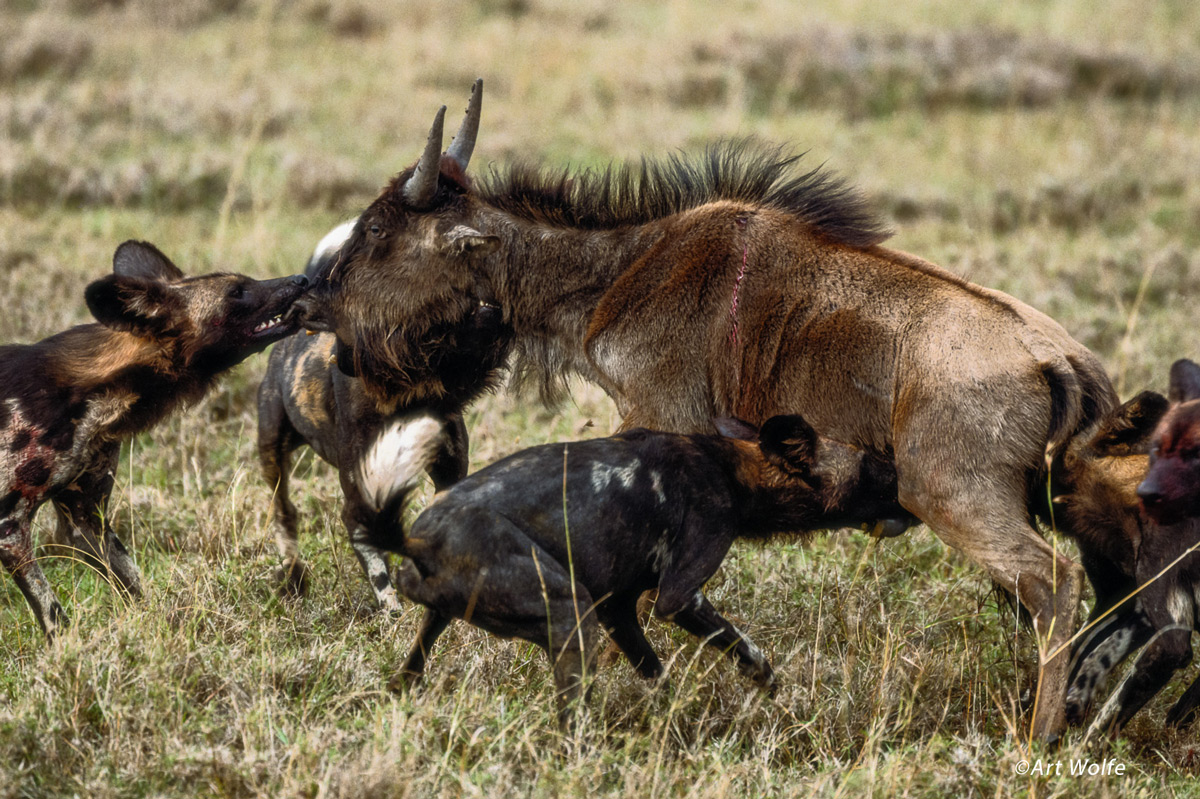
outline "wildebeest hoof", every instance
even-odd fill
[[[310,570],[304,562],[299,560],[293,560],[284,563],[276,570],[275,579],[279,587],[280,592],[286,597],[293,598],[302,598],[308,593],[310,578]]]

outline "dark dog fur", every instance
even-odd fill
[[[657,588],[656,612],[735,658],[744,674],[768,690],[775,681],[763,652],[714,609],[701,591],[736,537],[764,538],[775,534],[856,525],[888,517],[900,526],[916,522],[896,501],[896,476],[890,465],[849,447],[822,439],[798,416],[779,416],[766,421],[760,435],[750,426],[730,420],[718,424],[727,435],[683,435],[634,430],[608,438],[535,447],[510,456],[470,476],[436,497],[405,535],[398,514],[415,475],[445,435],[437,418],[422,415],[391,426],[362,463],[360,482],[371,506],[382,509],[371,533],[380,546],[406,556],[397,578],[400,592],[427,607],[418,638],[393,687],[421,674],[433,642],[453,618],[462,618],[497,635],[522,638],[544,648],[551,660],[563,711],[579,695],[581,679],[593,663],[599,621],[643,677],[656,678],[663,669],[636,620],[635,605],[641,592]]]
[[[1191,660],[1190,636],[1198,621],[1197,593],[1200,589],[1200,555],[1185,552],[1200,541],[1200,519],[1190,519],[1164,526],[1140,511],[1136,488],[1146,471],[1151,443],[1169,406],[1165,398],[1151,392],[1144,392],[1108,414],[1096,429],[1072,442],[1062,463],[1070,493],[1058,497],[1058,512],[1066,516],[1077,530],[1093,532],[1078,541],[1098,598],[1090,620],[1095,622],[1075,648],[1066,705],[1068,721],[1081,724],[1112,670],[1132,653],[1141,650],[1132,668],[1109,697],[1088,729],[1087,736],[1114,735]],[[1187,690],[1167,715],[1168,724],[1177,725],[1189,722],[1200,699],[1199,681]],[[1135,599],[1125,599],[1141,585]]]
[[[138,569],[108,523],[106,510],[121,441],[154,425],[174,409],[200,399],[220,373],[297,328],[283,317],[308,284],[303,276],[264,281],[223,273],[188,278],[151,244],[130,241],[116,249],[112,274],[87,286],[84,299],[99,324],[80,325],[31,345],[8,345],[0,350],[0,560],[13,576],[49,638],[66,619],[61,605],[34,557],[30,523],[40,504],[52,500],[59,522],[57,546],[67,547],[112,577],[123,590],[136,597],[142,590]]]
[[[352,547],[382,609],[398,610],[399,602],[389,576],[386,554],[371,544],[365,532],[374,514],[364,503],[353,473],[365,450],[387,423],[422,408],[442,418],[447,432],[428,470],[436,488],[442,490],[466,475],[468,464],[468,437],[461,411],[475,398],[490,387],[506,353],[507,336],[498,309],[480,299],[471,313],[457,324],[455,334],[474,354],[491,351],[491,357],[465,359],[460,366],[446,365],[447,378],[432,391],[428,385],[409,384],[407,391],[396,390],[385,397],[365,390],[363,381],[353,374],[353,362],[332,332],[288,338],[272,350],[258,396],[258,448],[265,481],[273,489],[272,520],[282,563],[278,575],[284,592],[298,596],[307,592],[310,572],[299,553],[297,510],[289,498],[288,479],[292,451],[305,444],[338,470],[344,501],[342,517]],[[350,221],[335,229],[319,243],[305,270],[309,276],[330,266],[354,223]],[[310,325],[319,317],[319,305],[308,308]]]
[[[1170,375],[1169,396],[1171,407],[1155,432],[1150,449],[1150,467],[1138,490],[1138,495],[1147,514],[1161,524],[1172,524],[1188,517],[1200,516],[1200,366],[1190,360],[1182,359],[1173,364]]]

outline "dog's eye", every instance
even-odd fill
[[[239,283],[238,283],[231,286],[228,290],[227,295],[229,299],[237,300],[242,298],[245,292],[244,287]]]

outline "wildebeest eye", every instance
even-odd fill
[[[383,227],[377,223],[374,223],[369,226],[368,230],[371,235],[377,239],[381,239],[385,238],[387,234]]]

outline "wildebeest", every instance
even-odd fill
[[[681,156],[595,171],[546,171],[519,164],[470,180],[462,133],[442,155],[443,106],[417,164],[402,171],[360,217],[336,265],[320,274],[305,307],[321,308],[366,382],[386,385],[391,374],[418,368],[428,360],[422,334],[466,313],[481,288],[493,296],[514,333],[515,375],[538,383],[545,398],[558,394],[566,376],[574,372],[603,386],[622,414],[623,425],[682,432],[708,431],[713,417],[739,417],[757,424],[776,414],[801,413],[820,434],[887,457],[897,468],[899,501],[947,543],[968,555],[1029,610],[1041,642],[1041,691],[1032,731],[1051,738],[1061,729],[1068,662],[1061,649],[1071,635],[1083,580],[1082,569],[1041,537],[1030,518],[1047,510],[1040,488],[1048,445],[1061,444],[1117,403],[1099,360],[1047,316],[1002,293],[974,285],[924,260],[880,246],[888,233],[853,190],[821,169],[797,171],[797,158],[748,141],[720,143],[693,159]],[[478,82],[463,129],[478,129]]]
[[[1168,406],[1166,398],[1152,392],[1144,392],[1105,416],[1099,426],[1069,443],[1055,487],[1068,492],[1056,498],[1057,516],[1081,531],[1080,544],[1085,561],[1089,556],[1120,567],[1092,573],[1098,601],[1092,615],[1096,625],[1086,632],[1076,652],[1066,702],[1068,721],[1081,723],[1110,672],[1132,652],[1140,651],[1129,673],[1112,692],[1088,730],[1089,738],[1101,733],[1114,735],[1167,684],[1174,672],[1190,663],[1190,637],[1200,620],[1200,554],[1187,551],[1200,543],[1200,519],[1193,518],[1162,525],[1139,510],[1137,487],[1147,468],[1148,452]],[[1188,689],[1167,715],[1168,724],[1177,725],[1189,722],[1200,699],[1199,680]],[[1107,579],[1096,582],[1096,575],[1107,574]],[[1139,588],[1136,598],[1124,600]]]
[[[174,409],[201,399],[219,374],[298,328],[287,312],[308,285],[304,275],[259,282],[236,274],[218,273],[188,278],[153,245],[129,240],[115,250],[112,274],[87,285],[84,300],[98,323],[77,326],[33,344],[0,346],[0,559],[17,582],[48,638],[66,619],[60,603],[34,557],[30,525],[37,508],[49,499],[58,517],[57,545],[66,546],[112,577],[123,590],[136,597],[142,590],[138,569],[110,525],[106,509],[122,440],[153,426]]]
[[[563,707],[577,697],[583,673],[591,670],[599,622],[644,678],[659,677],[663,668],[637,622],[635,607],[640,593],[657,588],[656,612],[736,659],[743,673],[768,690],[775,684],[772,669],[760,650],[713,607],[701,591],[737,537],[761,539],[780,533],[860,525],[886,518],[903,527],[916,521],[895,502],[895,473],[886,462],[840,444],[820,439],[799,416],[773,416],[759,430],[731,419],[717,423],[722,435],[662,433],[636,429],[608,438],[538,446],[511,455],[471,475],[438,495],[405,533],[398,512],[419,471],[441,444],[442,426],[436,416],[423,413],[391,423],[363,461],[358,482],[369,506],[380,511],[370,532],[377,545],[406,556],[396,576],[400,593],[427,607],[415,645],[392,685],[420,676],[436,638],[455,617],[502,636],[520,638],[542,647],[550,657]]]
[[[1200,366],[1186,358],[1173,363],[1170,374],[1169,396],[1172,406],[1156,432],[1150,450],[1149,470],[1136,491],[1146,512],[1161,524],[1171,524],[1184,518],[1200,516]]]
[[[399,607],[384,554],[366,540],[366,526],[374,514],[364,505],[353,472],[365,449],[389,420],[406,416],[421,407],[440,416],[448,427],[440,454],[429,466],[435,487],[441,490],[467,474],[469,441],[461,412],[472,400],[490,386],[507,352],[507,338],[498,308],[481,300],[465,317],[443,333],[454,336],[459,344],[448,349],[434,346],[431,351],[448,355],[435,368],[444,378],[434,383],[417,379],[406,386],[395,380],[386,395],[368,394],[361,380],[346,372],[352,359],[337,356],[336,337],[330,333],[290,337],[273,348],[258,396],[258,449],[266,483],[272,488],[272,520],[282,563],[278,574],[285,592],[299,596],[307,591],[309,570],[299,553],[297,512],[288,494],[289,458],[296,448],[306,443],[338,470],[344,501],[342,516],[353,549],[381,607],[392,611]],[[318,245],[305,270],[310,276],[335,260],[354,223],[346,223],[333,230]]]

